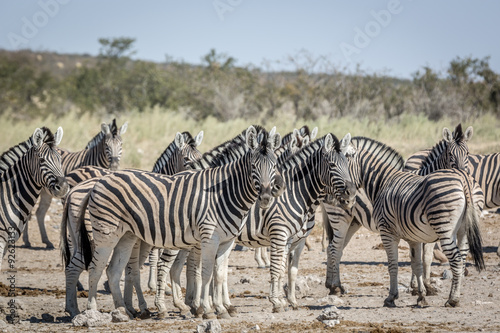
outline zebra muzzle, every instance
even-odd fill
[[[54,197],[61,198],[65,196],[69,191],[69,185],[65,177],[57,177],[57,180],[55,184],[49,189],[51,193]]]

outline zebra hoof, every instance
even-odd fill
[[[417,300],[417,307],[428,307],[429,305],[425,298],[426,297],[420,296]]]
[[[142,320],[151,318],[152,316],[151,312],[147,309],[146,309],[142,311],[141,311],[138,317],[138,318],[142,319]]]
[[[159,312],[157,316],[158,319],[166,319],[167,317],[167,311],[162,311],[164,312]]]
[[[280,313],[284,311],[284,310],[283,306],[274,306],[272,312],[275,313]]]
[[[208,320],[217,319],[217,317],[214,312],[209,312],[211,313],[206,313],[202,316],[204,320]]]
[[[238,313],[237,308],[232,305],[227,308],[227,310],[228,312],[231,317],[236,317]]]
[[[426,295],[429,296],[434,296],[438,295],[438,289],[434,287],[430,286],[426,286],[426,291],[427,289]]]
[[[228,312],[222,312],[224,313],[220,313],[217,315],[217,319],[231,319],[231,317]]]
[[[395,300],[385,299],[384,302],[384,307],[395,308],[396,306],[395,302],[393,301]]]
[[[445,303],[445,307],[458,307],[459,305],[459,301],[457,300],[449,300]]]

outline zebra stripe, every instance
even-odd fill
[[[62,197],[68,192],[68,186],[61,168],[61,157],[56,148],[63,136],[63,131],[60,126],[54,135],[47,127],[37,128],[29,139],[11,148],[0,156],[0,255],[0,268],[7,243],[13,245],[25,228],[29,219],[32,210],[42,190],[46,188],[53,196]]]

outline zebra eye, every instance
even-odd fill
[[[40,163],[45,163],[46,162],[45,158],[41,157],[39,157]]]

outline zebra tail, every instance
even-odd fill
[[[63,210],[62,219],[60,229],[60,246],[61,255],[63,263],[63,267],[67,267],[68,266],[71,259],[70,256],[70,251],[68,241],[68,234],[67,225],[68,213],[69,205],[67,200],[64,205]]]
[[[84,259],[85,269],[87,269],[92,259],[93,253],[92,245],[85,225],[85,212],[86,212],[91,193],[89,192],[83,199],[80,206],[77,224],[80,228],[80,250],[83,255]]]
[[[485,265],[483,256],[483,252],[482,239],[479,227],[479,217],[472,198],[471,196],[471,203],[467,202],[466,213],[466,233],[468,241],[469,247],[469,251],[472,256],[474,264],[476,268],[479,272],[485,269]]]

